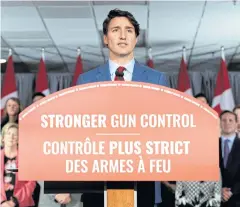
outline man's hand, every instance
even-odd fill
[[[59,202],[57,203],[63,204],[67,204],[71,202],[71,198],[70,194],[57,194],[55,197],[55,199]]]
[[[223,202],[227,202],[230,198],[232,195],[231,189],[229,188],[222,188],[222,198]]]

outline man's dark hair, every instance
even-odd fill
[[[234,115],[236,123],[238,120],[238,119],[237,115],[233,112],[229,110],[225,110],[221,112],[220,115],[220,120],[224,114],[228,113]]]
[[[239,109],[240,109],[240,105],[238,105],[234,107],[233,112],[236,113],[236,110]]]
[[[197,98],[201,98],[201,97],[206,99],[207,103],[209,103],[207,98],[205,94],[201,93],[196,94],[194,97]]]
[[[139,24],[131,13],[127,11],[123,11],[118,9],[113,9],[115,10],[111,10],[108,15],[106,19],[104,20],[103,25],[103,34],[106,35],[107,35],[108,29],[109,24],[112,19],[116,17],[126,17],[131,23],[134,27],[135,29],[136,37],[138,37],[140,32],[140,28]]]
[[[41,92],[35,92],[32,97],[32,101],[36,96],[47,97]]]

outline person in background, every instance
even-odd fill
[[[32,102],[34,103],[39,100],[40,100],[45,97],[47,97],[41,92],[35,92],[32,97]]]
[[[4,125],[10,122],[10,123],[14,123],[18,124],[18,116],[20,113],[22,109],[21,108],[20,100],[18,98],[12,97],[7,100],[5,105],[3,114],[3,118],[1,122],[1,130],[4,126]]]
[[[237,136],[236,131],[238,122],[237,115],[231,111],[225,110],[220,114],[220,118],[221,136],[219,140],[219,156],[220,166],[222,177],[222,184],[223,182],[222,191],[222,202],[221,207],[240,207],[240,140]]]
[[[194,96],[194,97],[203,103],[207,104],[208,106],[209,104],[209,103],[206,96],[202,93],[200,93]]]
[[[221,191],[222,185],[221,181],[217,182],[211,181],[177,181],[176,184],[176,191],[175,195],[176,201],[176,207],[220,207],[221,201]]]
[[[21,111],[21,107],[20,100],[18,98],[12,97],[7,100],[4,108],[3,117],[1,121],[1,133],[2,133],[2,129],[6,124],[10,122],[11,123],[17,123],[18,125],[18,115],[19,115]],[[0,144],[0,148],[3,149],[2,142]],[[0,137],[2,141],[2,134],[1,135]]]
[[[41,189],[39,203],[38,207],[60,207],[64,206],[69,207],[81,207],[81,194],[71,194],[67,193],[57,194],[44,194],[44,181],[41,181],[39,182]]]
[[[238,138],[240,138],[240,105],[236,106],[233,110],[233,112],[237,115],[238,123],[237,130]]]
[[[3,148],[1,151],[1,170],[0,174],[1,186],[1,207],[26,207],[33,206],[34,202],[32,196],[34,189],[37,183],[33,181],[20,181],[18,178],[18,125],[15,123],[6,123],[2,130]]]

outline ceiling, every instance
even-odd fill
[[[135,57],[140,63],[145,63],[148,57],[147,50],[151,46],[154,63],[157,69],[164,71],[178,71],[182,51],[182,47],[185,46],[190,70],[217,70],[219,65],[220,51],[221,46],[225,46],[225,53],[227,62],[237,66],[235,69],[240,71],[239,65],[240,61],[240,1],[226,1],[152,1],[148,2],[144,1],[119,2],[115,1],[94,1],[90,2],[84,1],[10,1],[2,0],[1,17],[1,56],[6,59],[8,56],[8,49],[12,47],[14,61],[19,63],[27,71],[36,72],[43,47],[45,51],[45,57],[48,71],[61,72],[74,72],[77,53],[77,48],[80,47],[83,61],[83,66],[85,71],[89,70],[105,62],[108,58],[108,51],[104,46],[102,40],[102,23],[111,9],[117,8],[130,11],[135,17],[140,24],[141,30],[138,44],[135,50]]]

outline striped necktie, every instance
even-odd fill
[[[118,81],[124,81],[124,71],[127,69],[123,67],[118,67],[115,73],[115,79],[113,80]]]

